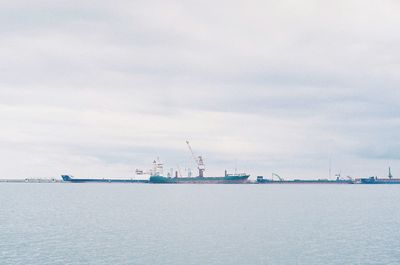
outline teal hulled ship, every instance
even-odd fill
[[[150,182],[148,180],[130,179],[122,179],[102,178],[101,179],[95,178],[75,178],[70,175],[61,175],[62,179],[65,182],[78,183],[146,183]]]
[[[202,156],[195,156],[193,151],[188,141],[185,141],[188,147],[196,165],[198,170],[198,176],[192,177],[190,176],[186,177],[178,176],[178,171],[175,172],[175,177],[170,176],[163,176],[163,165],[158,161],[153,161],[153,168],[152,173],[149,179],[149,183],[169,184],[167,183],[176,184],[182,183],[197,184],[227,184],[246,183],[251,175],[244,173],[236,174],[228,174],[226,170],[224,176],[216,177],[204,177],[205,165]]]
[[[242,174],[226,174],[222,177],[206,177],[202,176],[192,177],[168,177],[156,175],[150,176],[149,183],[169,184],[167,183],[176,184],[180,183],[185,184],[233,184],[246,183],[250,175],[244,173]]]
[[[204,174],[205,168],[202,157],[200,155],[196,160],[198,163],[198,176],[190,177],[191,173],[186,177],[178,176],[178,171],[175,171],[175,175],[173,178],[169,172],[166,177],[163,174],[163,165],[158,159],[153,161],[153,169],[149,172],[150,174],[149,183],[166,184],[235,184],[246,183],[250,175],[245,173],[235,174],[228,174],[226,170],[224,176],[218,177],[205,177]],[[137,173],[142,173],[142,170],[136,170]]]

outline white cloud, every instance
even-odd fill
[[[344,170],[343,174],[360,175],[383,173],[389,162],[395,171],[399,166],[396,146],[399,124],[399,59],[399,4],[395,1],[338,1],[330,2],[310,1],[220,1],[216,2],[176,1],[118,1],[114,3],[95,1],[3,1],[0,5],[0,37],[0,117],[2,121],[0,158],[7,165],[1,169],[0,174],[9,177],[52,177],[68,171],[77,175],[126,176],[137,166],[144,166],[158,154],[172,166],[190,163],[184,140],[190,139],[197,152],[205,155],[210,174],[219,173],[226,167],[233,168],[236,160],[239,166],[255,175],[277,171],[289,176],[326,177],[329,157],[333,157],[335,170]]]

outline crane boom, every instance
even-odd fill
[[[204,175],[205,167],[202,156],[198,156],[197,158],[193,151],[190,145],[189,141],[186,141],[188,147],[195,162],[197,166],[199,173],[199,177],[203,177]]]
[[[283,181],[283,177],[282,179],[278,174],[274,173],[272,173],[272,179],[275,175],[279,180],[279,181]]]
[[[195,162],[198,167],[199,165],[199,163],[191,147],[189,143],[189,141],[186,141],[188,147]]]

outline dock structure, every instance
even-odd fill
[[[0,179],[0,183],[60,183],[64,182],[60,179],[50,178],[26,178],[24,179]]]
[[[14,179],[0,179],[0,183],[117,183],[126,184],[130,183],[139,184],[202,184],[262,184],[266,185],[285,184],[355,184],[359,185],[368,184],[400,184],[400,178],[394,178],[391,171],[390,166],[387,177],[383,178],[374,177],[360,178],[356,178],[354,179],[350,177],[342,178],[339,173],[335,179],[285,179],[273,172],[271,178],[264,178],[264,176],[257,176],[256,181],[247,179],[251,176],[248,174],[229,174],[225,171],[224,177],[204,177],[199,176],[195,177],[178,177],[176,173],[174,178],[169,176],[165,177],[160,175],[153,175],[148,179],[144,179],[122,178],[118,179],[112,178],[75,178],[69,175],[61,175],[61,178],[36,178]]]
[[[270,179],[266,179],[262,176],[258,176],[256,182],[259,184],[355,184],[355,181],[351,179],[344,179],[336,178],[335,180],[325,179],[298,179],[288,180],[280,178],[278,179],[280,180]]]

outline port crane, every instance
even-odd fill
[[[199,177],[204,177],[205,166],[203,160],[202,156],[196,156],[193,151],[190,145],[189,141],[186,141],[186,143],[196,164],[199,172]]]
[[[336,180],[339,180],[348,181],[352,182],[353,180],[350,176],[346,176],[345,178],[341,176],[341,172],[337,173],[339,174],[335,174]]]
[[[283,181],[285,180],[278,175],[279,174],[273,173],[272,174],[272,180],[274,176],[278,178],[280,182],[281,181]]]

